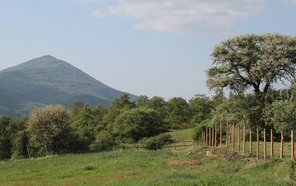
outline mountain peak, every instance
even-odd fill
[[[59,60],[55,57],[50,55],[45,55],[40,57],[39,59],[44,59],[44,60]],[[37,59],[38,59],[38,58]]]
[[[62,104],[70,108],[74,101],[82,101],[92,106],[99,104],[105,105],[109,105],[116,97],[120,96],[124,93],[108,86],[99,81],[67,62],[56,58],[50,55],[45,55],[7,69],[0,72],[0,85],[1,89],[0,94],[0,115],[27,116],[35,108],[50,104]]]

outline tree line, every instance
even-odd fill
[[[75,102],[70,110],[61,105],[51,105],[33,110],[30,118],[16,118],[5,116],[0,116],[0,159],[12,159],[36,157],[54,154],[81,152],[108,150],[118,147],[121,143],[131,143],[140,141],[145,142],[146,148],[153,148],[155,141],[170,142],[172,141],[168,135],[158,135],[172,129],[180,129],[191,128],[205,119],[209,119],[212,106],[212,100],[204,95],[198,95],[188,101],[180,97],[171,98],[167,102],[164,98],[157,96],[150,98],[146,96],[139,96],[135,101],[131,101],[127,93],[113,101],[113,103],[107,108],[100,105],[92,107],[82,102]]]

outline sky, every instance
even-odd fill
[[[144,0],[0,0],[0,70],[4,69],[43,55],[51,55],[68,62],[102,82],[121,91],[132,93],[136,95],[161,96],[167,99],[178,96],[189,99],[198,94],[212,95],[206,85],[206,70],[212,66],[211,52],[216,44],[230,38],[247,33],[260,34],[268,32],[274,32],[294,36],[296,31],[296,0]]]

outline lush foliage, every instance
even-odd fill
[[[146,149],[153,150],[158,150],[162,148],[162,147],[171,143],[174,142],[174,141],[171,136],[172,135],[166,134],[160,134],[160,135],[148,138],[143,138],[141,141],[142,147]]]
[[[259,35],[249,34],[232,38],[217,45],[212,54],[214,67],[210,68],[208,71],[208,86],[212,89],[221,90],[227,87],[236,92],[239,93],[245,92],[248,88],[252,87],[257,95],[264,94],[265,96],[273,84],[279,80],[293,80],[295,71],[296,61],[296,38],[277,34],[265,34]]]
[[[115,121],[113,125],[113,129],[114,133],[118,137],[120,141],[137,141],[143,137],[147,137],[154,136],[162,132],[166,131],[166,128],[164,124],[162,116],[156,111],[151,109],[145,109],[139,108],[141,109],[135,109],[126,111],[119,115]]]
[[[58,105],[52,105],[47,107],[34,110],[31,117],[28,122],[28,129],[30,133],[33,142],[39,147],[44,148],[46,155],[48,154],[57,153],[61,152],[66,151],[70,148],[71,136],[70,118],[67,110],[64,106]]]

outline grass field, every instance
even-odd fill
[[[81,154],[73,154],[54,156],[36,159],[0,162],[0,185],[30,186],[33,185],[62,185],[66,186],[77,185],[159,185],[187,185],[235,185],[239,186],[244,185],[292,185],[296,183],[292,182],[289,176],[291,167],[291,162],[288,158],[281,160],[276,158],[267,161],[251,159],[246,159],[238,157],[233,160],[229,160],[225,155],[226,149],[199,146],[197,147],[189,147],[179,150],[167,148],[163,150],[153,151],[132,149],[126,150],[116,150],[108,152]],[[211,157],[204,156],[208,150],[219,153]]]

